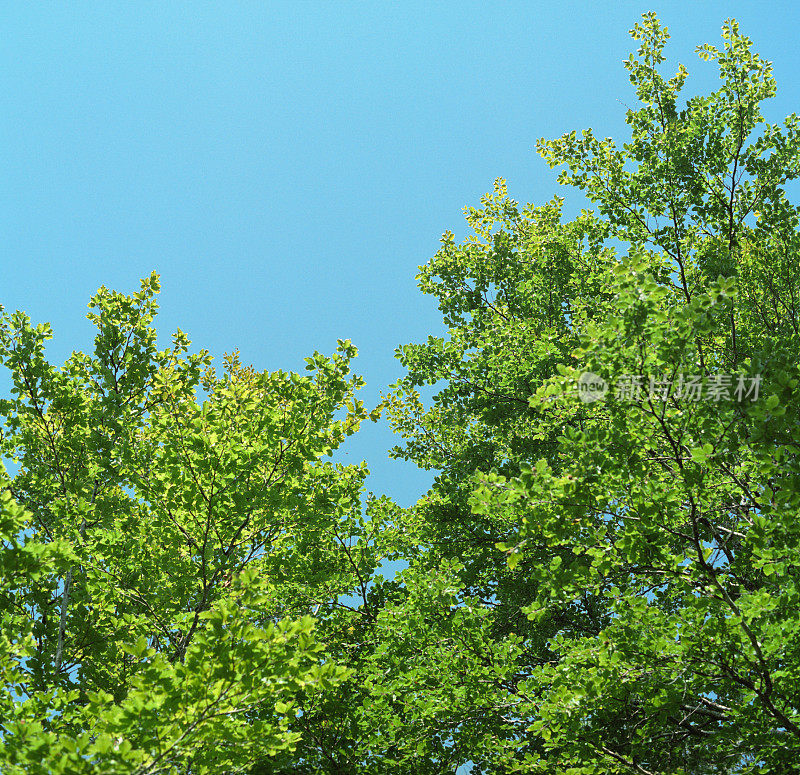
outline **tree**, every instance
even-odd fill
[[[354,395],[362,380],[347,376],[355,348],[343,341],[332,358],[316,354],[308,360],[309,375],[259,372],[243,367],[235,355],[226,358],[223,375],[216,375],[207,353],[188,354],[189,339],[178,330],[169,349],[157,350],[154,323],[158,277],[153,274],[132,297],[100,288],[87,315],[98,328],[93,355],[75,352],[60,369],[46,362],[44,344],[51,332],[46,325],[32,326],[23,313],[5,314],[0,321],[0,357],[13,379],[12,398],[1,403],[3,455],[19,463],[19,473],[2,487],[2,669],[4,681],[1,718],[3,772],[212,773],[240,771],[295,745],[300,735],[290,730],[299,698],[334,687],[348,674],[322,655],[312,617],[355,586],[352,567],[341,557],[342,542],[358,537],[364,466],[336,466],[323,460],[367,415]]]
[[[451,716],[455,736],[468,733],[468,718],[489,735],[465,754],[479,772],[659,773],[790,772],[800,760],[800,589],[798,361],[798,212],[783,187],[800,173],[800,128],[793,114],[781,126],[765,123],[759,105],[776,91],[770,65],[756,54],[733,20],[723,27],[723,48],[701,46],[697,53],[719,65],[721,89],[678,105],[687,72],[682,65],[670,80],[660,74],[667,31],[651,13],[631,31],[640,49],[625,62],[641,105],[626,114],[632,138],[621,147],[588,131],[538,143],[550,166],[563,166],[559,181],[583,189],[596,208],[565,224],[559,198],[543,206],[521,208],[509,198],[503,180],[466,217],[474,232],[462,245],[446,232],[439,253],[420,271],[420,287],[437,298],[449,333],[398,352],[408,372],[390,396],[390,417],[406,442],[395,453],[439,473],[432,491],[403,516],[418,545],[413,568],[430,571],[448,563],[463,616],[484,615],[485,641],[474,647],[496,669],[460,716]],[[427,409],[417,390],[445,381]],[[470,681],[442,664],[441,675],[467,690]],[[596,401],[582,377],[610,390]]]

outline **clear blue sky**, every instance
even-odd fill
[[[436,305],[416,290],[415,269],[434,253],[444,229],[464,235],[461,207],[475,203],[498,176],[506,177],[515,198],[542,203],[557,192],[555,176],[533,151],[536,139],[590,126],[602,135],[624,137],[624,105],[634,99],[622,62],[634,45],[626,33],[645,10],[655,9],[672,34],[671,65],[681,61],[691,70],[688,92],[715,88],[716,70],[693,54],[696,44],[718,41],[722,21],[732,15],[774,65],[780,91],[769,110],[774,121],[799,108],[797,2],[732,2],[322,3],[234,2],[24,3],[7,0],[0,5],[3,43],[0,54],[0,304],[52,323],[57,336],[49,352],[56,360],[90,344],[91,329],[83,317],[88,298],[101,284],[130,293],[153,268],[162,275],[160,330],[165,336],[179,326],[215,355],[238,348],[258,369],[299,369],[313,349],[332,352],[337,338],[351,338],[362,352],[356,367],[368,380],[367,401],[400,375],[393,349],[441,330]],[[410,505],[431,479],[385,457],[393,440],[386,426],[369,428],[349,446],[349,459],[367,459],[374,473],[369,486]]]

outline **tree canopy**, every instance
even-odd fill
[[[788,773],[800,762],[800,343],[799,215],[785,187],[800,174],[800,125],[794,113],[781,124],[767,123],[760,107],[777,90],[772,70],[732,19],[724,24],[721,47],[699,46],[697,53],[720,68],[717,92],[683,99],[687,68],[662,76],[668,32],[652,13],[631,30],[639,49],[625,63],[640,104],[626,113],[631,138],[621,144],[587,130],[537,144],[561,183],[583,190],[594,208],[566,220],[562,198],[523,207],[510,198],[504,180],[465,214],[472,233],[460,244],[450,231],[418,277],[421,291],[437,300],[448,333],[397,350],[406,374],[371,413],[355,395],[364,382],[349,372],[356,348],[344,340],[332,356],[312,355],[305,374],[258,372],[230,354],[219,374],[179,330],[165,351],[156,346],[156,274],[130,296],[100,288],[88,315],[97,328],[94,350],[54,367],[44,357],[49,328],[7,312],[0,323],[0,358],[14,382],[11,397],[0,402],[1,453],[19,468],[0,488],[0,727],[3,773],[456,773],[639,773],[643,775]],[[433,487],[410,509],[365,492],[366,467],[332,463],[330,455],[362,422],[385,412],[400,441],[392,453],[435,473]],[[383,559],[403,559],[406,568],[388,580],[378,572]]]

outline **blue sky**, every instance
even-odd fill
[[[536,139],[590,126],[599,134],[625,138],[624,110],[634,99],[622,61],[634,46],[627,33],[644,10],[655,10],[671,30],[670,65],[683,62],[691,70],[687,93],[715,89],[716,69],[693,54],[696,44],[717,43],[723,19],[734,15],[765,57],[773,61],[780,91],[767,116],[776,121],[798,108],[800,55],[796,43],[800,6],[792,2],[343,3],[329,2],[20,3],[7,1],[0,6],[4,42],[0,57],[0,304],[51,322],[57,335],[49,351],[55,361],[90,345],[91,329],[84,317],[87,299],[101,284],[130,293],[154,269],[162,275],[160,330],[166,336],[178,326],[217,356],[237,348],[258,369],[299,369],[313,349],[331,353],[338,338],[351,338],[361,351],[356,368],[369,382],[364,396],[370,404],[400,373],[393,349],[441,330],[436,304],[416,290],[416,268],[434,254],[443,230],[464,234],[461,207],[476,203],[497,176],[507,177],[513,197],[540,203],[561,192],[574,212],[582,200],[557,188],[554,174],[533,150]],[[366,458],[374,474],[368,485],[409,505],[426,489],[431,477],[385,457],[394,440],[386,426],[367,427],[347,448],[349,460]]]

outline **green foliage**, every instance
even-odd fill
[[[466,216],[473,233],[461,244],[447,231],[437,254],[419,271],[420,290],[438,300],[448,334],[398,349],[406,373],[382,403],[402,441],[392,453],[436,473],[433,488],[410,509],[362,493],[366,467],[336,465],[325,458],[368,417],[349,371],[355,348],[343,341],[333,356],[312,355],[305,375],[258,372],[227,355],[219,375],[179,330],[166,350],[155,345],[155,274],[131,297],[101,289],[90,304],[96,347],[56,368],[44,357],[49,330],[16,313],[0,318],[0,359],[12,374],[12,396],[0,403],[2,454],[20,465],[16,477],[0,487],[0,727],[3,773],[248,773],[260,775],[445,773],[472,762],[472,772],[673,775],[789,773],[800,759],[800,311],[798,212],[783,187],[800,174],[800,131],[794,114],[779,126],[764,122],[761,104],[777,90],[771,69],[731,20],[724,25],[722,47],[700,46],[699,56],[719,68],[719,90],[680,102],[689,71],[662,76],[667,31],[651,13],[631,31],[640,48],[625,63],[640,104],[626,114],[632,137],[621,145],[587,131],[538,144],[563,184],[582,189],[596,208],[565,221],[561,199],[520,208],[501,181]],[[409,567],[391,580],[376,573],[381,561],[402,558]],[[586,373],[611,387],[604,395],[587,395]],[[437,390],[428,407],[420,391]]]
[[[641,105],[626,114],[632,138],[620,146],[588,131],[538,143],[545,160],[562,168],[559,181],[583,189],[597,209],[564,223],[559,198],[542,207],[518,207],[500,180],[478,208],[466,209],[473,235],[460,245],[446,232],[439,253],[420,271],[420,287],[438,299],[449,335],[401,348],[398,355],[409,372],[388,398],[390,417],[406,443],[394,453],[439,473],[432,491],[402,517],[418,542],[415,569],[459,560],[457,595],[473,601],[489,626],[482,650],[487,656],[514,633],[520,640],[505,654],[504,677],[487,677],[470,710],[495,741],[468,754],[479,772],[659,773],[790,772],[800,758],[800,658],[799,401],[798,214],[782,187],[800,174],[800,135],[794,114],[780,126],[764,123],[760,105],[776,91],[771,69],[731,21],[723,27],[723,48],[699,47],[700,58],[717,62],[722,85],[715,93],[678,104],[688,71],[681,65],[669,80],[661,74],[667,32],[651,13],[631,32],[640,49],[625,63]],[[582,402],[575,385],[589,371],[613,386],[601,401]],[[642,400],[631,401],[617,388],[627,374],[642,377]],[[706,392],[700,401],[678,388],[694,375]],[[429,408],[423,406],[417,389],[443,383]],[[443,664],[441,682],[470,683]],[[761,379],[758,398],[736,386],[751,386]],[[494,695],[505,686],[512,712]]]
[[[356,584],[353,568],[339,550],[364,527],[358,503],[366,468],[337,466],[321,460],[367,417],[362,404],[353,397],[362,380],[347,376],[355,348],[343,341],[332,358],[316,354],[308,362],[308,375],[254,372],[229,355],[221,377],[211,368],[208,353],[188,354],[189,340],[178,330],[169,349],[158,350],[153,326],[159,278],[153,274],[132,297],[101,289],[91,301],[89,318],[98,327],[93,354],[74,353],[60,369],[46,362],[44,345],[51,332],[18,313],[0,318],[0,359],[12,374],[12,398],[2,401],[2,453],[19,464],[19,473],[2,490],[2,667],[5,691],[2,703],[2,772],[212,773],[241,771],[296,746],[301,735],[291,730],[299,703],[308,692],[327,692],[347,678],[347,670],[326,658],[310,614],[334,603]]]

